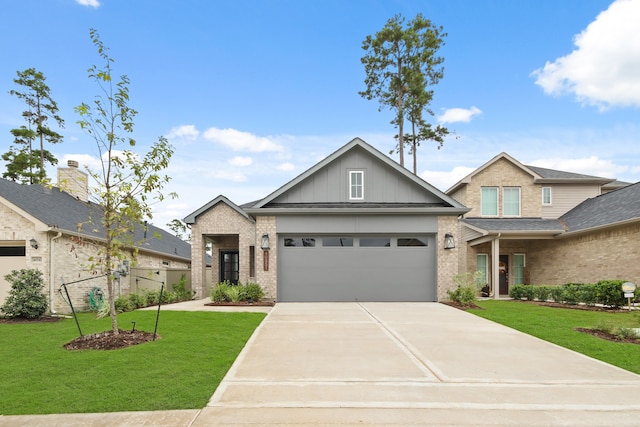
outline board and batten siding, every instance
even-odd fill
[[[549,219],[554,219],[558,218],[585,200],[600,195],[600,186],[596,184],[590,185],[570,185],[553,184],[549,185],[542,185],[542,187],[551,187],[552,195],[552,203],[550,206],[542,205],[542,218]],[[540,192],[540,204],[542,204],[542,195]]]
[[[442,203],[439,198],[405,177],[399,174],[361,148],[357,147],[335,161],[320,169],[281,195],[274,199],[272,203],[342,203],[349,202],[349,171],[364,171],[364,202],[371,203]]]

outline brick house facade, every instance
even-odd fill
[[[98,261],[104,245],[104,236],[101,230],[99,206],[88,201],[87,174],[77,169],[77,163],[70,161],[69,168],[59,168],[58,187],[35,185],[22,185],[0,178],[0,305],[4,303],[11,286],[3,277],[11,271],[24,268],[37,269],[42,272],[51,312],[70,313],[70,307],[60,291],[63,281],[67,286],[74,309],[83,310],[89,309],[89,294],[93,288],[99,288],[107,297],[107,282],[104,268]],[[145,277],[134,277],[136,269],[152,269],[158,282],[174,276],[171,272],[188,275],[191,262],[190,244],[151,224],[141,225],[131,235],[138,248],[138,255],[135,264],[132,256],[119,264],[123,267],[128,264],[130,274],[121,276],[115,286],[118,294],[126,294],[137,289],[139,281],[147,281]]]
[[[255,282],[261,285],[267,297],[279,301],[431,301],[448,299],[447,291],[454,289],[453,275],[458,274],[459,260],[467,250],[464,245],[456,244],[454,248],[444,249],[443,238],[448,232],[459,238],[457,217],[468,210],[459,203],[412,174],[360,139],[356,138],[296,178],[257,202],[239,206],[223,196],[219,196],[183,219],[192,228],[193,288],[202,296],[208,295],[209,285],[231,277],[242,282]],[[204,275],[204,254],[211,244],[213,257],[211,277]],[[228,254],[231,264],[219,260]],[[262,246],[267,239],[269,244],[268,250]]]
[[[466,254],[462,256],[461,269],[470,272],[481,271],[485,283],[489,284],[494,297],[507,294],[510,287],[516,284],[556,285],[573,282],[594,282],[607,279],[640,280],[640,270],[633,261],[640,249],[637,239],[640,225],[640,184],[621,183],[611,179],[523,165],[506,153],[500,153],[445,192],[471,209],[460,221],[461,232],[466,248]]]

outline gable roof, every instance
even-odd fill
[[[547,183],[563,183],[567,184],[572,183],[592,183],[602,185],[613,183],[615,179],[606,178],[595,176],[551,169],[536,166],[524,165],[507,153],[502,152],[469,174],[444,192],[450,194],[456,191],[464,185],[469,184],[474,176],[493,165],[495,163],[502,159],[507,160],[526,173],[532,176],[534,183],[542,184]]]
[[[640,221],[640,182],[638,182],[586,200],[574,208],[563,215],[559,219],[566,227],[569,233],[579,232],[636,221]]]
[[[249,214],[283,212],[283,206],[273,202],[278,198],[320,170],[356,148],[360,148],[396,173],[402,176],[437,198],[441,202],[435,203],[409,204],[365,203],[308,203],[286,204],[289,212],[314,209],[318,212],[334,212],[338,209],[344,213],[369,209],[379,212],[398,212],[412,210],[426,210],[439,213],[461,214],[469,211],[469,209],[412,173],[361,139],[356,137],[352,140],[298,176],[264,198],[248,206],[242,205]]]
[[[38,229],[43,230],[61,231],[68,234],[103,240],[105,236],[105,232],[100,220],[103,210],[99,205],[91,202],[86,203],[79,200],[75,197],[55,187],[50,187],[36,184],[32,185],[24,185],[0,178],[0,197],[19,213],[39,222]],[[147,231],[141,224],[135,228],[133,235],[134,242],[143,242],[138,245],[139,249],[187,260],[191,260],[191,245],[160,228],[147,224]]]
[[[220,195],[215,198],[206,204],[195,211],[186,216],[183,220],[186,224],[194,224],[198,216],[204,213],[217,205],[217,204],[222,203],[226,204],[248,220],[253,221],[245,211],[240,207],[231,201],[227,197]]]

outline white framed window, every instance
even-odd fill
[[[520,187],[503,187],[503,216],[520,216]]]
[[[552,205],[552,188],[550,187],[542,187],[542,205],[546,205],[547,206]]]
[[[364,200],[364,171],[349,171],[349,200]]]
[[[481,216],[498,216],[498,187],[481,187]]]
[[[513,269],[514,285],[521,284],[525,284],[525,269],[526,265],[525,254],[513,254]]]
[[[479,273],[480,271],[480,275],[479,279],[481,285],[483,286],[489,283],[488,274],[489,269],[488,268],[488,254],[483,253],[479,253],[476,255],[477,265],[476,269]]]

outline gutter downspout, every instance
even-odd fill
[[[58,239],[62,236],[62,232],[58,231],[57,235],[50,239],[49,248],[49,261],[50,275],[49,279],[50,285],[49,294],[50,292],[49,299],[50,297],[49,303],[49,307],[52,315],[57,313],[54,306],[54,298],[55,294],[54,287],[55,276],[54,271],[54,241]]]

